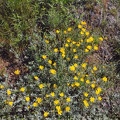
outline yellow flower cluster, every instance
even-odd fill
[[[101,94],[103,90],[98,83],[99,77],[97,81],[97,72],[101,72],[98,70],[100,70],[99,66],[95,65],[89,65],[89,63],[85,60],[84,59],[88,54],[99,49],[99,41],[103,41],[103,37],[99,37],[96,41],[96,37],[93,36],[87,29],[87,24],[85,21],[81,21],[78,25],[77,31],[78,30],[77,36],[73,37],[74,35],[75,29],[72,27],[68,27],[66,30],[62,31],[59,29],[55,30],[55,39],[54,41],[54,36],[49,38],[45,37],[45,41],[44,43],[46,47],[44,48],[45,52],[43,55],[42,53],[39,61],[38,70],[34,71],[34,73],[32,77],[30,77],[34,80],[29,79],[28,83],[31,83],[24,86],[20,86],[19,91],[17,94],[19,93],[28,108],[30,109],[31,107],[35,109],[45,104],[45,106],[53,106],[50,108],[45,108],[42,113],[45,120],[47,116],[50,116],[54,112],[61,116],[64,112],[70,112],[72,107],[71,105],[74,101],[70,95],[69,96],[68,91],[82,91],[82,92],[81,96],[83,105],[87,108],[91,105],[98,101],[100,102],[102,99]],[[5,91],[7,98],[11,98],[15,94],[14,90],[10,88]],[[12,100],[6,100],[5,103],[10,106],[14,106],[15,102]],[[108,81],[108,77],[104,76],[103,77],[99,79],[101,80],[100,82],[104,83]],[[14,72],[15,75],[20,75],[21,71],[17,69]],[[5,88],[4,84],[0,84],[0,90],[3,90]],[[57,41],[57,36],[59,39],[59,41]],[[71,92],[72,95],[75,92]]]

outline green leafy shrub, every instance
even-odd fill
[[[102,93],[107,89],[110,78],[111,80],[110,74],[107,70],[110,66],[99,64],[97,65],[89,64],[85,57],[93,52],[98,50],[99,43],[105,39],[101,37],[97,37],[93,34],[92,34],[87,30],[87,26],[86,22],[82,21],[76,24],[73,27],[69,26],[65,29],[57,29],[45,34],[44,39],[43,39],[37,35],[33,38],[35,38],[28,49],[34,52],[30,55],[34,57],[34,60],[28,63],[29,74],[22,75],[20,69],[15,70],[14,73],[18,77],[18,81],[14,84],[9,85],[4,83],[4,82],[0,84],[1,93],[3,98],[0,98],[0,105],[2,109],[1,116],[9,118],[21,118],[28,119],[26,118],[42,119],[46,118],[57,119],[69,119],[73,118],[73,114],[81,113],[79,118],[83,118],[82,114],[94,105],[98,103],[102,100]]]
[[[88,27],[91,27],[84,21],[79,21],[74,18],[70,11],[73,6],[69,6],[74,1],[62,0],[55,0],[51,1],[47,0],[38,0],[34,1],[30,0],[7,0],[1,2],[0,10],[1,11],[0,21],[2,22],[0,36],[5,39],[5,44],[3,41],[4,46],[10,46],[14,53],[19,56],[20,49],[22,49],[23,55],[23,61],[26,65],[28,70],[25,74],[21,68],[16,68],[13,73],[17,80],[13,83],[9,83],[10,79],[9,75],[6,75],[6,82],[2,81],[0,84],[0,91],[1,95],[0,100],[0,109],[2,109],[0,115],[1,119],[19,119],[53,119],[88,119],[88,117],[92,119],[110,119],[106,117],[106,113],[100,113],[96,110],[99,110],[100,104],[104,98],[104,95],[107,89],[113,86],[113,80],[115,80],[116,76],[113,72],[114,66],[96,61],[93,54],[98,52],[99,46],[104,39],[105,38],[98,35],[98,31],[96,32],[89,31]],[[88,56],[92,57],[93,61],[90,60]],[[70,24],[72,20],[74,24]],[[90,6],[90,1],[88,1],[88,2]]]

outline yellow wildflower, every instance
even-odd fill
[[[61,98],[62,96],[63,98],[64,94],[62,91],[59,95],[60,95]]]
[[[86,80],[86,84],[90,84],[90,80]]]
[[[13,106],[13,101],[9,101],[7,102],[9,106]]]
[[[98,38],[100,39],[98,40],[103,41],[103,38],[101,37]]]
[[[84,82],[84,78],[80,78],[80,81],[83,82]]]
[[[100,94],[100,91],[96,90],[95,92],[97,95]]]
[[[54,69],[50,69],[49,71],[50,73],[55,75],[56,74],[56,70]]]
[[[87,39],[86,40],[87,43],[89,43],[93,42],[94,38],[92,36]]]
[[[71,101],[70,97],[67,97],[66,100],[66,102],[70,102]]]
[[[93,82],[91,85],[92,88],[95,88],[95,84]]]
[[[49,40],[45,40],[45,43],[48,44],[49,44]]]
[[[50,112],[44,112],[44,117],[48,117],[49,113]]]
[[[102,99],[102,97],[100,96],[98,96],[98,100],[101,101]]]
[[[40,79],[36,76],[34,76],[35,81],[36,80],[38,80]]]
[[[60,50],[61,53],[65,53],[65,48],[61,47]]]
[[[80,34],[83,35],[84,33],[85,32],[81,31]]]
[[[95,102],[95,98],[94,97],[90,97],[90,102]]]
[[[89,36],[90,42],[91,42],[95,39],[91,36],[90,38]]]
[[[82,94],[86,97],[88,97],[88,93],[86,92],[85,92]]]
[[[16,70],[15,69],[14,74],[19,75],[20,74],[20,70]]]
[[[75,80],[78,80],[78,77],[76,76],[75,75],[73,79]]]
[[[66,30],[69,32],[73,29],[70,27]]]
[[[73,83],[72,82],[71,87],[75,87],[75,84]]]
[[[69,67],[70,71],[75,71],[75,66],[73,65]]]
[[[84,75],[87,77],[88,77],[88,74]]]
[[[7,95],[11,95],[11,90],[8,89],[7,91]]]
[[[39,88],[41,89],[44,88],[44,84],[39,84]]]
[[[72,65],[77,68],[79,66],[77,65],[79,64],[75,63]]]
[[[86,36],[89,36],[90,33],[89,32],[85,32]]]
[[[40,65],[39,68],[41,70],[45,69],[44,68],[44,66]]]
[[[30,101],[30,97],[28,96],[26,96],[25,99],[28,103]]]
[[[73,49],[74,54],[76,52],[78,51],[75,49]]]
[[[45,97],[48,98],[49,96],[50,95],[46,94]]]
[[[32,105],[34,106],[32,107],[38,107],[38,103],[36,102],[35,101]]]
[[[94,45],[93,49],[96,50],[98,50],[98,46],[96,45]]]
[[[4,89],[4,85],[0,84],[0,89]]]
[[[75,86],[79,87],[80,85],[80,83],[79,82],[75,82]]]
[[[67,59],[66,57],[67,61],[71,61],[70,60],[69,56]]]
[[[82,28],[82,31],[85,32],[87,30],[84,28]]]
[[[58,30],[56,30],[56,33],[59,34],[61,32]]]
[[[42,55],[42,58],[45,59],[48,57],[46,55]]]
[[[82,27],[82,25],[79,24],[78,27],[80,30]]]
[[[44,38],[47,38],[47,36],[44,36]]]
[[[87,49],[85,49],[86,54],[88,52],[90,51]]]
[[[56,66],[56,62],[54,62],[53,64],[54,68]]]
[[[108,78],[107,80],[107,77],[103,77],[102,80],[105,82],[107,82]]]
[[[59,110],[57,111],[59,115],[62,115],[62,110]]]
[[[83,63],[81,65],[84,69],[85,67],[86,69],[87,63]]]
[[[69,46],[66,42],[65,47],[69,47]]]
[[[80,45],[80,42],[76,44],[77,47],[81,46]]]
[[[55,100],[54,102],[54,106],[55,105],[59,104],[59,100]]]
[[[53,88],[57,88],[57,85],[55,84],[53,84]]]
[[[72,44],[76,44],[75,40],[74,42],[73,40]]]
[[[82,44],[84,40],[82,38],[81,40],[80,40]]]
[[[54,62],[53,64],[54,68],[56,66],[56,62]]]
[[[65,54],[62,54],[62,57],[65,58]]]
[[[97,67],[95,65],[93,68],[94,71],[97,71]]]
[[[62,111],[60,106],[56,106],[56,109],[59,115],[62,115]]]
[[[56,110],[59,110],[57,111],[61,110],[61,107],[60,106],[56,106]]]
[[[30,109],[30,105],[28,105],[27,108]]]
[[[25,91],[25,87],[21,87],[20,90],[20,92],[24,92]]]
[[[57,47],[56,49],[55,47],[54,52],[58,52],[59,51]]]
[[[38,104],[42,102],[42,98],[38,97],[37,96],[36,101]]]
[[[92,46],[88,45],[87,48],[89,50],[93,49],[92,48]]]
[[[67,34],[67,31],[65,29],[63,33],[66,34]]]
[[[67,38],[67,42],[70,43],[71,42],[71,38]]]
[[[98,91],[102,91],[101,87],[98,87],[97,89]]]
[[[89,38],[85,40],[87,41],[85,42],[90,43],[91,42]]]
[[[94,73],[93,69],[92,71],[91,69],[91,73]]]
[[[87,100],[83,100],[84,105],[85,107],[89,107],[89,104]]]
[[[52,64],[52,60],[48,60],[48,63],[51,64]]]
[[[68,112],[70,111],[70,107],[68,106],[66,106],[65,111]]]
[[[67,83],[67,86],[70,86],[70,83]]]
[[[56,93],[52,92],[49,94],[53,97],[56,95],[54,94]]]
[[[101,93],[102,89],[99,87],[98,87],[95,92],[97,95]]]
[[[81,25],[86,25],[87,23],[85,21],[81,21]]]

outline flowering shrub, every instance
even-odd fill
[[[69,27],[65,30],[59,29],[55,30],[49,34],[46,33],[43,40],[40,37],[38,43],[39,50],[33,54],[35,61],[30,62],[28,66],[29,70],[29,74],[21,75],[21,70],[15,70],[14,73],[18,77],[18,81],[13,85],[5,84],[4,82],[0,84],[0,91],[2,95],[2,98],[0,98],[0,105],[3,110],[1,113],[1,115],[7,112],[5,116],[9,116],[9,114],[15,114],[17,119],[18,116],[24,118],[31,117],[31,116],[37,119],[47,118],[56,119],[56,118],[61,119],[65,119],[72,118],[74,113],[77,111],[82,112],[83,110],[91,108],[92,105],[99,103],[102,99],[102,94],[106,88],[107,83],[110,79],[109,74],[107,71],[107,65],[97,64],[89,64],[86,58],[89,54],[98,50],[99,48],[99,44],[105,39],[102,37],[100,37],[93,34],[87,29],[87,24],[85,21],[81,21],[73,27]]]

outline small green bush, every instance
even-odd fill
[[[16,77],[16,81],[13,83],[9,83],[10,79],[9,75],[5,74],[6,81],[0,82],[0,107],[2,110],[0,113],[0,118],[3,119],[17,120],[22,119],[24,120],[29,119],[49,119],[53,120],[58,119],[66,119],[70,120],[75,118],[76,119],[87,119],[87,117],[92,118],[103,119],[106,117],[106,113],[98,116],[99,112],[96,116],[95,110],[103,100],[103,96],[107,89],[113,85],[112,80],[116,79],[115,78],[115,74],[113,72],[114,66],[100,62],[96,63],[91,62],[87,57],[91,55],[98,52],[100,43],[105,40],[103,36],[99,36],[96,32],[94,33],[88,29],[89,25],[85,21],[74,19],[72,14],[70,13],[71,5],[72,0],[57,0],[53,1],[45,0],[38,0],[34,1],[30,0],[7,0],[1,2],[0,10],[4,10],[1,12],[0,21],[2,22],[0,36],[6,40],[3,46],[10,46],[14,53],[19,58],[21,51],[24,55],[23,60],[27,61],[26,66],[28,70],[25,74],[21,68],[16,68],[12,74]],[[69,23],[73,20],[74,24]]]
[[[98,46],[100,42],[104,40],[104,38],[100,37],[97,38],[88,31],[86,22],[82,21],[73,27],[68,27],[65,29],[58,29],[54,30],[50,33],[46,33],[43,39],[36,36],[36,41],[34,41],[30,48],[36,52],[32,54],[35,60],[30,62],[28,66],[29,73],[25,75],[21,75],[21,70],[19,69],[15,70],[14,73],[18,77],[18,81],[16,81],[15,85],[8,85],[3,82],[0,86],[2,95],[1,102],[1,106],[3,110],[0,115],[10,116],[10,114],[14,115],[18,117],[26,119],[26,118],[31,116],[35,119],[51,118],[52,119],[67,119],[73,117],[73,113],[77,112],[81,112],[88,109],[93,105],[100,102],[102,99],[101,93],[103,93],[106,89],[110,79],[109,73],[107,70],[107,65],[102,66],[101,64],[95,65],[89,65],[85,58],[92,52],[98,50]]]

